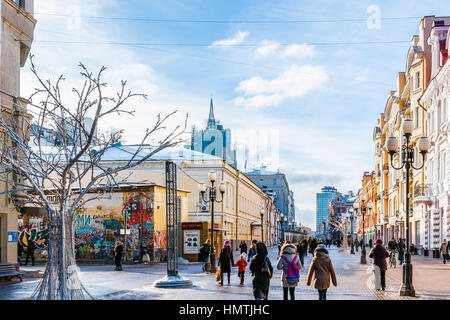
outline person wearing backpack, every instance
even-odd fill
[[[273,268],[270,261],[268,257],[268,251],[266,245],[262,242],[258,242],[256,245],[256,255],[252,258],[250,266],[250,270],[252,273],[253,280],[252,283],[253,290],[253,294],[256,300],[267,300],[269,292],[270,284],[270,280],[273,274]]]
[[[288,291],[291,300],[295,300],[295,288],[298,284],[300,275],[299,274],[300,268],[301,270],[303,266],[299,258],[296,253],[296,249],[294,245],[285,243],[281,249],[281,254],[278,260],[277,265],[277,270],[282,270],[281,277],[281,284],[283,288],[283,299],[288,301]]]
[[[314,252],[314,257],[311,262],[307,277],[307,286],[311,285],[312,278],[314,274],[314,279],[313,286],[318,290],[319,296],[319,300],[326,300],[326,294],[327,290],[330,286],[330,275],[334,286],[337,286],[337,282],[335,272],[332,263],[325,245],[321,244],[320,243]]]

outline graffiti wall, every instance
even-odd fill
[[[152,204],[154,194],[149,192],[143,193],[122,192],[114,194],[113,199],[95,201],[88,207],[81,209],[74,217],[74,229],[76,257],[80,261],[93,261],[106,260],[113,261],[114,253],[114,244],[118,239],[126,244],[126,257],[128,262],[139,260],[146,251],[149,255],[152,261],[166,261],[166,232],[154,232],[154,220]],[[23,219],[19,219],[19,241],[26,249],[30,240],[37,246],[36,257],[46,258],[49,236],[49,232],[47,224],[43,217],[28,217],[24,214]],[[130,234],[124,235],[125,224]]]
[[[34,253],[35,253],[35,260],[42,260],[47,258],[47,251],[49,239],[49,231],[47,223],[43,217],[25,216],[18,220],[18,226],[19,234],[18,241],[23,247],[25,254],[28,247],[31,242],[33,243],[36,249]]]

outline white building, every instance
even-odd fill
[[[450,168],[448,164],[449,158],[448,152],[449,148],[449,142],[448,135],[449,131],[448,110],[448,104],[450,96],[450,66],[447,60],[450,38],[449,26],[442,23],[435,23],[428,39],[428,43],[432,48],[432,79],[420,100],[424,105],[427,111],[427,135],[431,138],[432,145],[428,155],[426,167],[426,179],[428,191],[425,193],[424,202],[427,208],[425,216],[424,249],[437,250],[443,239],[450,239],[450,201],[449,197],[450,181]]]

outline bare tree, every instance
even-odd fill
[[[61,76],[56,81],[44,80],[39,76],[31,57],[31,70],[40,84],[30,98],[29,105],[38,110],[34,115],[34,123],[26,109],[22,109],[16,104],[8,114],[4,112],[0,118],[0,144],[2,148],[0,162],[1,166],[0,180],[8,185],[6,192],[19,206],[35,206],[44,208],[49,222],[49,233],[48,260],[43,278],[33,294],[33,299],[61,300],[84,299],[89,295],[79,279],[75,258],[74,235],[73,221],[75,212],[89,201],[110,196],[125,178],[119,179],[118,173],[139,165],[163,149],[181,142],[186,129],[187,117],[182,125],[177,125],[169,129],[166,124],[176,111],[162,117],[158,115],[150,128],[146,130],[135,150],[126,162],[119,165],[105,165],[101,158],[115,141],[120,130],[103,140],[100,147],[93,145],[99,122],[105,121],[113,114],[135,114],[125,106],[133,99],[148,97],[143,94],[136,94],[128,91],[126,81],[122,81],[119,89],[115,96],[105,94],[107,85],[101,79],[106,68],[102,67],[97,74],[91,73],[83,64],[79,64],[83,81],[81,87],[71,89],[76,98],[74,104],[67,106],[61,85],[65,79]],[[58,143],[49,147],[43,137],[44,125],[55,133]],[[151,147],[147,144],[150,138],[154,140],[155,134],[160,138],[158,144]],[[29,143],[30,132],[35,136],[35,146]]]
[[[345,217],[339,216],[333,216],[328,218],[328,224],[333,228],[336,230],[340,231],[343,235],[343,247],[344,249],[348,248],[347,229],[347,221]]]

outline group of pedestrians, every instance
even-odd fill
[[[307,275],[307,286],[313,285],[318,291],[319,300],[326,300],[326,292],[332,282],[337,287],[337,281],[333,265],[329,256],[325,244],[315,239],[300,240],[295,245],[288,241],[279,246],[278,258],[275,267],[281,271],[280,282],[283,292],[283,296],[284,300],[295,300],[295,289],[298,285],[300,277],[300,270],[304,268],[304,258],[308,253],[308,247],[313,256]],[[224,285],[224,278],[226,273],[228,285],[230,285],[231,271],[232,266],[238,268],[238,276],[240,280],[240,285],[244,285],[246,268],[249,267],[252,277],[252,285],[253,295],[256,300],[267,300],[269,295],[270,283],[274,273],[274,267],[268,256],[268,251],[267,246],[263,243],[253,239],[247,253],[247,245],[242,241],[239,246],[241,253],[239,258],[235,263],[232,250],[229,240],[226,240],[219,254],[217,275],[216,276],[220,286]],[[209,243],[206,241],[200,250],[199,260],[206,264],[209,250],[210,250]],[[203,269],[205,272],[205,265]]]

